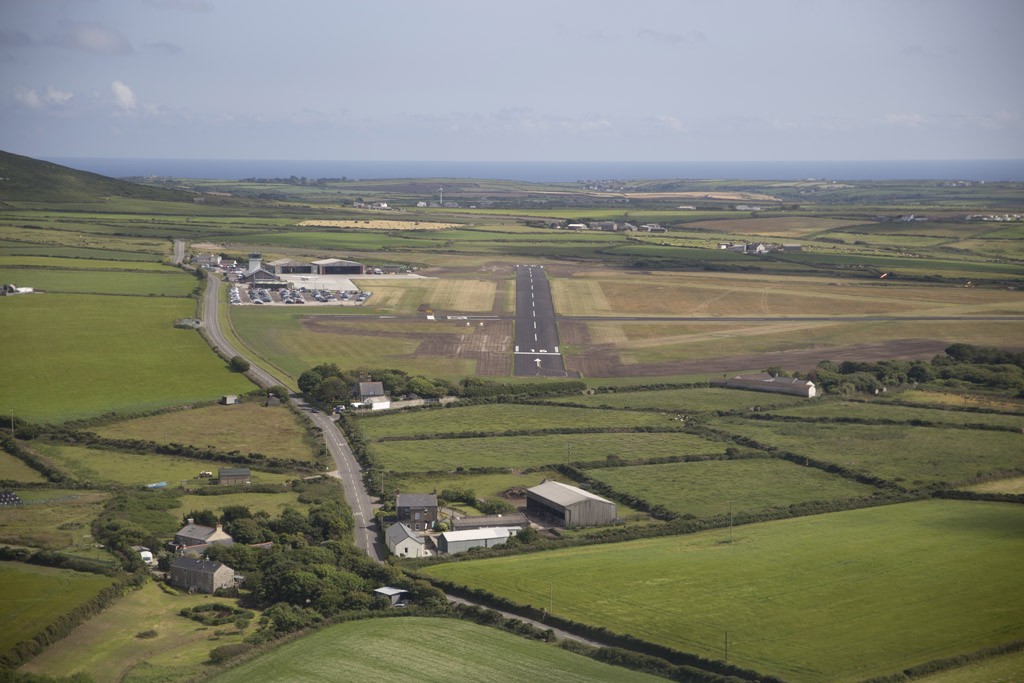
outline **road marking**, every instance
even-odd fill
[[[535,320],[533,324],[534,329],[537,329],[537,324]]]
[[[535,332],[534,339],[535,337],[535,341],[538,341],[538,336]]]
[[[543,355],[558,356],[563,355],[557,352],[537,351],[532,349],[529,351],[515,351],[513,355]]]

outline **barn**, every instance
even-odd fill
[[[519,532],[519,527],[489,527],[487,528],[458,531],[447,531],[439,535],[436,541],[438,550],[443,553],[452,554],[460,553],[475,547],[491,547],[506,543],[509,537]]]
[[[576,487],[545,479],[543,483],[527,490],[527,514],[556,525],[570,528],[605,525],[613,523],[616,518],[616,505],[612,502]]]

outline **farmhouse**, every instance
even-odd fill
[[[183,557],[179,557],[171,564],[170,583],[193,592],[212,593],[220,588],[228,588],[234,586],[235,573],[232,568],[219,562]]]
[[[187,548],[191,546],[218,544],[230,545],[234,542],[232,537],[222,529],[220,523],[215,527],[195,524],[193,519],[189,518],[187,524],[176,533],[172,545],[179,549]]]
[[[251,470],[247,468],[223,468],[218,470],[218,483],[222,485],[240,485],[251,484]]]
[[[712,385],[725,387],[803,396],[809,398],[817,395],[816,387],[812,381],[780,376],[773,376],[768,373],[741,374],[727,380],[712,380]]]
[[[614,503],[576,487],[545,479],[543,483],[527,490],[527,513],[566,528],[604,525],[613,523],[616,518],[616,507]]]
[[[438,518],[438,506],[436,494],[401,493],[397,496],[396,503],[397,521],[406,523],[415,531],[424,530],[433,527]]]
[[[456,554],[477,547],[491,547],[506,543],[509,537],[518,533],[520,527],[489,527],[487,528],[444,532],[436,539],[439,552],[450,554]]]
[[[430,554],[426,549],[424,539],[414,532],[405,523],[398,523],[389,527],[384,535],[389,552],[397,556],[415,558],[426,556]]]
[[[365,400],[374,397],[381,397],[385,396],[385,391],[382,382],[358,382],[353,389],[353,395],[362,400]]]

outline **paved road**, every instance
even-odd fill
[[[184,259],[185,253],[186,241],[179,239],[175,239],[173,242],[173,263],[176,265],[181,265]]]
[[[341,479],[345,498],[353,513],[356,545],[368,553],[371,557],[380,561],[386,556],[386,549],[377,543],[376,520],[373,514],[375,507],[364,488],[360,466],[343,435],[329,415],[312,412],[310,406],[296,394],[289,399],[322,431],[327,448],[336,464],[336,470],[328,474]],[[221,330],[218,315],[220,300],[221,279],[210,273],[205,296],[203,329],[210,343],[221,356],[229,358],[236,355],[243,355],[231,345]],[[256,384],[264,388],[284,383],[250,359],[250,370],[247,374]]]
[[[556,318],[548,281],[543,267],[519,264],[516,268],[516,315],[515,320],[514,375],[522,376],[567,377],[559,346]]]

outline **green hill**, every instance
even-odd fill
[[[192,195],[186,192],[156,188],[111,178],[97,174],[77,170],[56,164],[6,152],[0,150],[0,202],[40,202],[63,203],[99,202],[108,197],[114,197],[179,202],[192,202]]]

